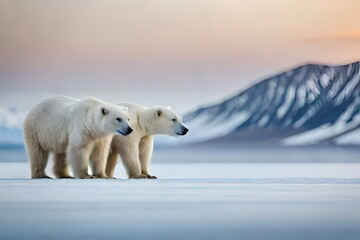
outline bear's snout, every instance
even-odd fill
[[[126,133],[126,135],[131,133],[132,131],[133,133],[133,129],[130,127],[128,127]]]
[[[182,133],[182,135],[184,135],[190,130],[188,128],[184,127]]]
[[[180,128],[180,131],[174,133],[176,133],[176,134],[181,136],[186,135],[186,134],[189,130],[189,129],[182,125]]]
[[[130,126],[125,129],[127,130],[117,130],[118,134],[119,132],[120,134],[125,136],[131,133],[132,131],[133,133],[133,130]]]

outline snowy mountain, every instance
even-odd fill
[[[22,129],[23,120],[25,119],[26,113],[24,112],[18,111],[17,109],[13,108],[9,109],[5,109],[0,107],[0,146],[17,145],[21,145],[23,144]]]
[[[293,69],[266,79],[257,84],[218,104],[201,108],[185,116],[184,120],[190,129],[189,136],[182,142],[198,142],[264,144],[302,145],[307,144],[343,144],[347,145],[360,144],[360,61],[352,64],[341,66],[329,66],[310,64]]]

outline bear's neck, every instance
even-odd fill
[[[90,126],[94,126],[94,124],[86,125],[85,123],[85,132],[88,136],[89,137],[93,139],[97,139],[106,137],[106,136],[110,135],[110,134],[103,131],[97,128],[92,127]]]
[[[143,136],[156,134],[156,132],[149,126],[153,125],[149,123],[151,123],[154,116],[153,115],[153,110],[151,109],[147,109],[147,110],[138,114],[137,119],[140,130]]]

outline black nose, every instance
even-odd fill
[[[122,120],[122,119],[118,117],[118,118],[115,119],[119,122],[123,121]]]
[[[183,130],[183,135],[185,135],[189,130],[189,129],[185,127]]]
[[[131,127],[128,127],[126,134],[130,134],[133,130]]]

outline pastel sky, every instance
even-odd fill
[[[342,64],[360,60],[360,1],[354,0],[220,0],[101,0],[35,0],[31,1],[3,0],[0,4],[0,107],[18,107],[26,110],[43,98],[54,95],[68,95],[73,97],[96,96],[108,101],[131,101],[146,105],[170,105],[182,114],[201,105],[215,102],[233,94],[268,76],[295,66],[309,62],[331,64]]]

